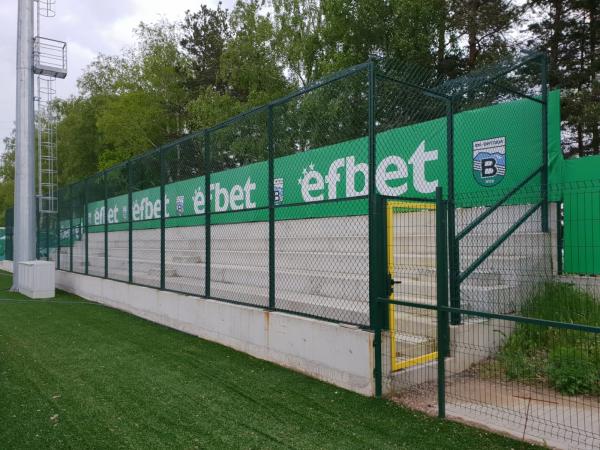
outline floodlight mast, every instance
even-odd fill
[[[36,216],[34,166],[34,112],[33,93],[34,89],[33,50],[34,21],[33,0],[18,0],[17,53],[16,122],[15,186],[14,199],[14,245],[13,260],[14,274],[12,291],[18,290],[19,270],[19,262],[34,260],[36,256]]]
[[[55,17],[55,0],[19,0],[18,7],[17,52],[17,81],[16,142],[13,257],[14,276],[12,290],[19,291],[19,262],[36,260],[37,220],[37,213],[47,221],[51,215],[57,216],[57,163],[56,140],[56,118],[51,108],[55,93],[54,82],[55,78],[65,78],[67,73],[66,42],[40,36],[40,17]],[[34,101],[37,101],[38,135],[38,194],[36,200],[35,185],[35,177],[34,120],[35,112]],[[38,74],[38,96],[34,98],[34,74]],[[37,20],[34,22],[34,3],[37,3]]]

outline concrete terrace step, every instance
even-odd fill
[[[363,274],[368,271],[368,253],[312,252],[285,252],[276,250],[275,257],[276,270],[309,267],[313,270],[324,270],[328,271],[335,270],[346,273]],[[262,267],[268,265],[268,251],[220,250],[214,250],[211,254],[211,261],[217,264],[232,264],[250,267]],[[166,262],[204,262],[205,256],[203,251],[186,249],[174,250],[167,249],[165,254]],[[133,250],[133,258],[137,260],[160,260],[160,249],[148,249],[135,246]],[[129,248],[117,247],[110,247],[108,251],[109,259],[118,258],[128,259]],[[99,251],[87,249],[89,258],[100,257],[104,258],[104,250]]]
[[[281,288],[303,294],[312,294],[335,298],[346,298],[350,300],[359,300],[368,299],[368,275],[331,272],[326,272],[319,270],[305,270],[277,269],[275,283]],[[269,280],[268,271],[268,266],[243,266],[215,263],[211,263],[211,280],[226,283],[236,283],[264,288],[268,287]],[[204,263],[181,263],[165,263],[165,273],[168,277],[185,276],[192,274],[204,274],[205,268]],[[133,261],[133,270],[137,273],[145,273],[154,278],[160,275],[160,266],[156,260],[138,260]],[[128,259],[111,257],[109,253],[108,264],[110,273],[120,273],[127,276],[129,264]],[[89,257],[88,262],[89,271],[97,268],[103,271],[104,265],[104,257]],[[84,259],[77,259],[78,264],[83,264]]]
[[[304,237],[290,237],[280,236],[276,234],[276,251],[291,251],[320,252],[324,251],[337,252],[351,251],[358,252],[368,252],[368,238],[364,235],[346,235],[308,238]],[[211,240],[211,247],[212,251],[225,250],[256,251],[261,250],[268,251],[268,236],[260,237],[249,236],[245,237],[217,238],[213,236]],[[191,249],[205,249],[205,239],[188,238],[184,239],[171,239],[167,236],[165,240],[165,248],[170,249],[186,248]],[[146,239],[141,239],[134,236],[134,245],[150,249],[160,250],[160,239],[156,236]],[[109,247],[128,248],[128,237],[115,239],[109,235]],[[89,239],[87,248],[102,250],[104,246],[104,239]]]
[[[399,332],[395,332],[394,334],[396,342],[396,354],[395,356],[401,360],[405,360],[432,353],[432,352],[436,351],[436,342],[435,338],[424,336],[415,335]]]
[[[343,321],[367,325],[369,320],[369,310],[368,299],[358,301],[345,298],[339,298],[310,294],[302,294],[280,287],[276,292],[276,308],[284,310],[288,310]],[[211,297],[253,304],[264,307],[268,307],[268,288],[232,283],[227,283],[211,280]],[[198,288],[198,279],[186,277],[167,277],[165,287],[184,292],[195,292],[200,295],[204,295]],[[146,282],[155,283],[154,278],[144,278],[141,273],[137,278],[137,282],[142,283]]]

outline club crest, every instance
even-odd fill
[[[476,181],[482,186],[491,187],[496,185],[501,182],[505,175],[506,167],[505,161],[506,151],[506,137],[498,137],[474,142],[473,143],[473,173]]]
[[[179,216],[183,215],[184,211],[184,196],[182,195],[176,197],[176,210]]]
[[[284,193],[283,188],[283,178],[278,178],[273,180],[274,197],[274,201],[275,205],[279,205],[283,203],[283,198]]]

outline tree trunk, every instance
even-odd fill
[[[549,40],[550,53],[549,62],[549,83],[551,88],[552,88],[559,84],[560,80],[559,69],[559,46],[564,28],[564,9],[563,0],[553,0],[551,5],[552,11],[551,15],[552,21],[552,33]]]
[[[467,24],[468,46],[468,67],[472,69],[476,64],[478,55],[477,38],[478,23],[477,22],[477,14],[479,6],[479,0],[469,0],[467,7]]]
[[[590,81],[591,97],[592,101],[598,101],[600,86],[600,76],[597,64],[597,57],[596,53],[599,28],[597,23],[600,18],[598,16],[598,2],[594,0],[589,1],[589,24],[590,34],[589,38],[590,60]],[[600,132],[599,128],[600,124],[600,119],[597,118],[595,122],[592,125],[592,151],[595,155],[600,154]]]

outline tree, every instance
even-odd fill
[[[184,53],[188,58],[191,69],[191,76],[187,83],[194,97],[207,87],[213,87],[220,92],[224,90],[219,76],[221,57],[227,41],[232,37],[229,29],[228,10],[223,8],[220,1],[216,9],[212,9],[202,4],[201,9],[193,13],[187,10],[181,28],[182,36],[180,43]]]
[[[534,37],[528,44],[534,49],[548,51],[549,57],[549,80],[551,88],[562,88],[563,150],[567,155],[576,154],[583,157],[587,154],[600,154],[600,76],[600,28],[598,24],[600,13],[600,6],[596,0],[530,0],[529,5],[537,20],[528,26]]]
[[[524,10],[521,6],[514,4],[512,0],[449,0],[448,6],[449,18],[449,31],[455,35],[453,38],[459,41],[463,40],[466,45],[461,46],[462,67],[467,70],[471,70],[480,66],[490,64],[508,55],[512,51],[513,45],[509,32],[514,31]]]
[[[10,136],[3,138],[4,151],[0,156],[0,224],[4,225],[6,209],[14,205],[15,159],[15,142],[16,130],[13,129]]]

